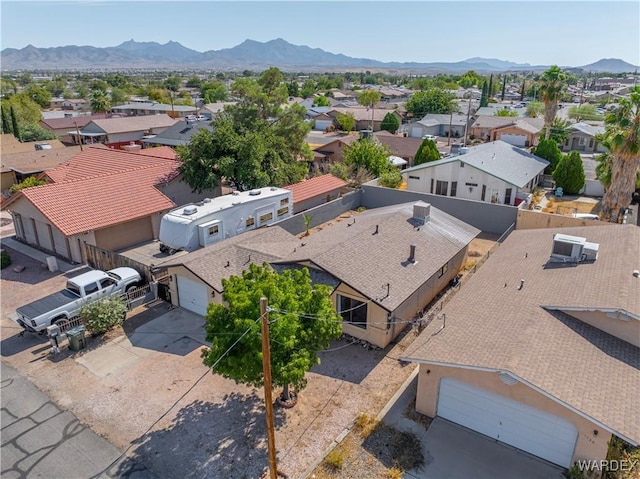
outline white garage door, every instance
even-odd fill
[[[320,130],[324,131],[327,127],[331,126],[334,123],[330,120],[315,120],[315,124],[314,129],[316,130]]]
[[[205,285],[182,276],[177,276],[178,293],[179,301],[179,306],[198,314],[205,316],[207,311],[208,301]]]
[[[410,135],[408,136],[415,138],[421,138],[423,135],[422,130],[423,132],[423,129],[419,127],[412,127],[410,130]]]
[[[456,423],[564,467],[570,467],[578,432],[575,426],[566,420],[513,400],[450,378],[441,378],[437,415]]]
[[[526,137],[525,135],[513,134],[502,134],[500,137],[501,140],[515,146],[524,147],[526,143]]]

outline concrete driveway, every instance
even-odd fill
[[[423,469],[419,471],[409,471],[404,477],[420,479],[432,478],[443,479],[452,479],[473,477],[477,479],[510,479],[516,477],[520,479],[564,479],[563,469],[509,446],[494,441],[487,437],[438,417],[436,417],[422,438],[423,449],[426,460]]]

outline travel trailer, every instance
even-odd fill
[[[249,191],[240,192],[235,191],[231,194],[211,199],[205,198],[202,202],[189,204],[176,208],[164,215],[161,221],[159,237],[160,241],[160,251],[172,254],[180,250],[191,251],[213,244],[246,231],[268,225],[290,216],[293,211],[292,191],[286,189],[271,187],[266,187]]]

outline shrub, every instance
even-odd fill
[[[550,163],[545,170],[546,173],[553,173],[553,172],[562,159],[563,155],[556,142],[551,139],[541,139],[538,145],[532,149],[532,155],[533,154],[550,162]]]
[[[361,413],[356,419],[354,425],[356,429],[363,438],[366,438],[378,427],[379,423],[375,418],[365,413]]]
[[[382,174],[379,179],[378,184],[381,186],[389,188],[399,188],[402,183],[402,176],[399,169],[395,169]]]
[[[390,479],[402,479],[404,476],[404,471],[401,469],[397,467],[393,467],[389,469],[388,469],[386,473],[387,478]]]
[[[7,252],[3,251],[0,255],[0,269],[4,269],[10,265],[12,261],[10,256]]]
[[[27,178],[23,181],[15,184],[10,187],[10,193],[14,193],[23,189],[43,185],[47,182],[40,180],[38,180],[33,176]]]
[[[573,151],[568,155],[564,155],[553,172],[553,178],[557,185],[563,188],[564,192],[570,194],[577,194],[583,187],[585,183],[585,175],[583,163],[579,153],[577,151]]]
[[[326,456],[325,461],[326,464],[336,469],[340,469],[344,465],[345,453],[341,447],[337,446]]]
[[[116,326],[121,324],[127,311],[127,308],[124,299],[120,296],[109,298],[104,298],[94,302],[84,305],[81,309],[79,314],[86,320],[86,325],[89,332],[94,335],[100,335],[112,329]]]

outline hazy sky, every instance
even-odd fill
[[[537,1],[448,1],[378,2],[300,1],[282,2],[260,1],[197,1],[185,2],[163,1],[2,1],[1,6],[1,48],[22,48],[30,44],[39,47],[74,45],[115,46],[130,39],[163,43],[173,40],[197,51],[215,50],[232,47],[247,39],[261,41],[282,38],[294,44],[304,45],[350,56],[371,58],[383,61],[452,62],[478,56],[534,64],[585,65],[603,58],[620,58],[635,65],[640,65],[640,1]]]

